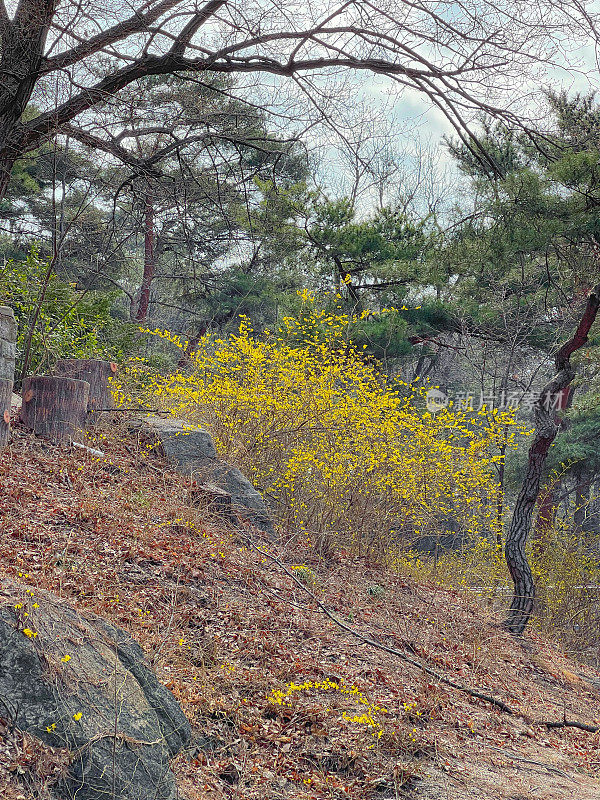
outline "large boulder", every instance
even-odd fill
[[[163,456],[173,463],[177,471],[191,476],[197,484],[216,487],[229,495],[231,499],[231,510],[239,520],[248,522],[272,538],[276,536],[272,516],[262,496],[244,475],[237,468],[218,458],[215,446],[211,436],[208,432],[191,425],[184,420],[176,419],[165,419],[155,416],[149,416],[134,423],[132,427],[151,442],[154,442]]]
[[[271,538],[275,538],[276,535],[272,518],[263,498],[246,477],[242,474],[240,470],[226,462],[218,459],[208,459],[195,465],[194,476],[198,484],[215,485],[231,497],[231,507],[236,517],[249,522]]]
[[[175,800],[179,795],[168,763],[190,740],[189,723],[172,694],[161,684],[146,663],[141,648],[126,634],[98,616],[81,614],[49,593],[30,590],[15,583],[5,583],[0,591],[0,714],[12,725],[55,747],[68,748],[72,758],[69,773],[54,789],[56,796],[65,800]]]

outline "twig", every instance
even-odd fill
[[[575,728],[592,733],[596,733],[600,731],[600,727],[587,724],[575,721],[568,721],[566,718],[561,721],[545,721],[540,723],[550,729],[569,727]]]
[[[134,411],[144,412],[161,413],[161,409],[157,408],[133,407],[119,407],[117,408],[113,407],[111,408],[98,408],[90,409],[89,413],[111,412]]]
[[[576,782],[572,776],[562,770],[535,760],[523,757],[515,753],[488,744],[487,747],[504,755],[511,759],[524,763],[533,765],[541,768],[549,772],[554,773],[569,780]]]

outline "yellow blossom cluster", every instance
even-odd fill
[[[338,692],[363,707],[358,715],[347,711],[342,711],[342,718],[349,722],[361,725],[365,725],[372,735],[379,740],[384,732],[383,723],[379,715],[387,713],[387,709],[370,702],[356,686],[348,686],[342,678],[338,683],[327,678],[322,681],[314,681],[308,680],[302,683],[289,682],[283,690],[273,690],[267,700],[276,705],[292,705],[290,698],[295,694],[318,691],[329,692]]]
[[[314,544],[351,546],[360,551],[375,550],[382,556],[426,533],[458,529],[475,538],[482,536],[494,539],[499,490],[494,468],[522,432],[510,412],[443,409],[432,415],[425,409],[424,392],[383,375],[374,362],[350,342],[350,331],[360,317],[323,311],[306,292],[299,316],[284,318],[278,330],[257,335],[243,317],[238,333],[225,338],[203,337],[190,357],[190,369],[166,376],[151,373],[140,360],[133,362],[121,383],[114,386],[116,400],[126,406],[136,401],[155,406],[158,402],[165,411],[211,431],[221,454],[236,463],[263,492],[277,512],[283,531],[304,531]],[[187,343],[165,331],[151,331],[185,351]]]

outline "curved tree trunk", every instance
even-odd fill
[[[570,356],[587,342],[587,336],[596,318],[600,304],[600,284],[589,295],[585,309],[574,336],[560,348],[555,358],[556,374],[540,393],[534,408],[535,430],[534,439],[529,451],[528,463],[524,480],[517,498],[509,530],[506,538],[505,557],[514,585],[514,592],[509,614],[504,624],[513,634],[520,634],[524,631],[533,609],[535,590],[532,572],[525,551],[527,539],[531,526],[532,513],[538,497],[544,464],[550,447],[559,429],[555,416],[556,409],[561,408],[569,386],[576,372],[570,361]]]

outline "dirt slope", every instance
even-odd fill
[[[346,625],[400,653],[400,657],[359,641],[326,617],[311,597],[275,563],[252,547],[245,537],[189,503],[189,482],[169,470],[167,465],[142,449],[117,425],[97,434],[90,444],[105,451],[102,458],[78,450],[52,447],[19,432],[0,462],[0,578],[19,579],[34,592],[36,587],[52,590],[81,608],[99,612],[131,633],[141,643],[161,680],[176,694],[195,729],[194,747],[173,765],[186,798],[420,798],[424,800],[521,800],[525,798],[595,800],[600,797],[598,734],[572,728],[548,729],[546,721],[574,720],[594,725],[600,717],[600,674],[568,660],[557,648],[533,633],[520,645],[497,627],[498,617],[469,596],[390,574],[345,553],[327,561],[316,559],[301,537],[278,549],[279,561]],[[10,735],[0,722],[0,797],[43,798],[52,775],[60,768],[61,754],[42,750],[27,737]],[[477,689],[509,705],[512,715],[461,691],[402,659],[403,655],[453,682]],[[254,546],[269,546],[254,533]]]

